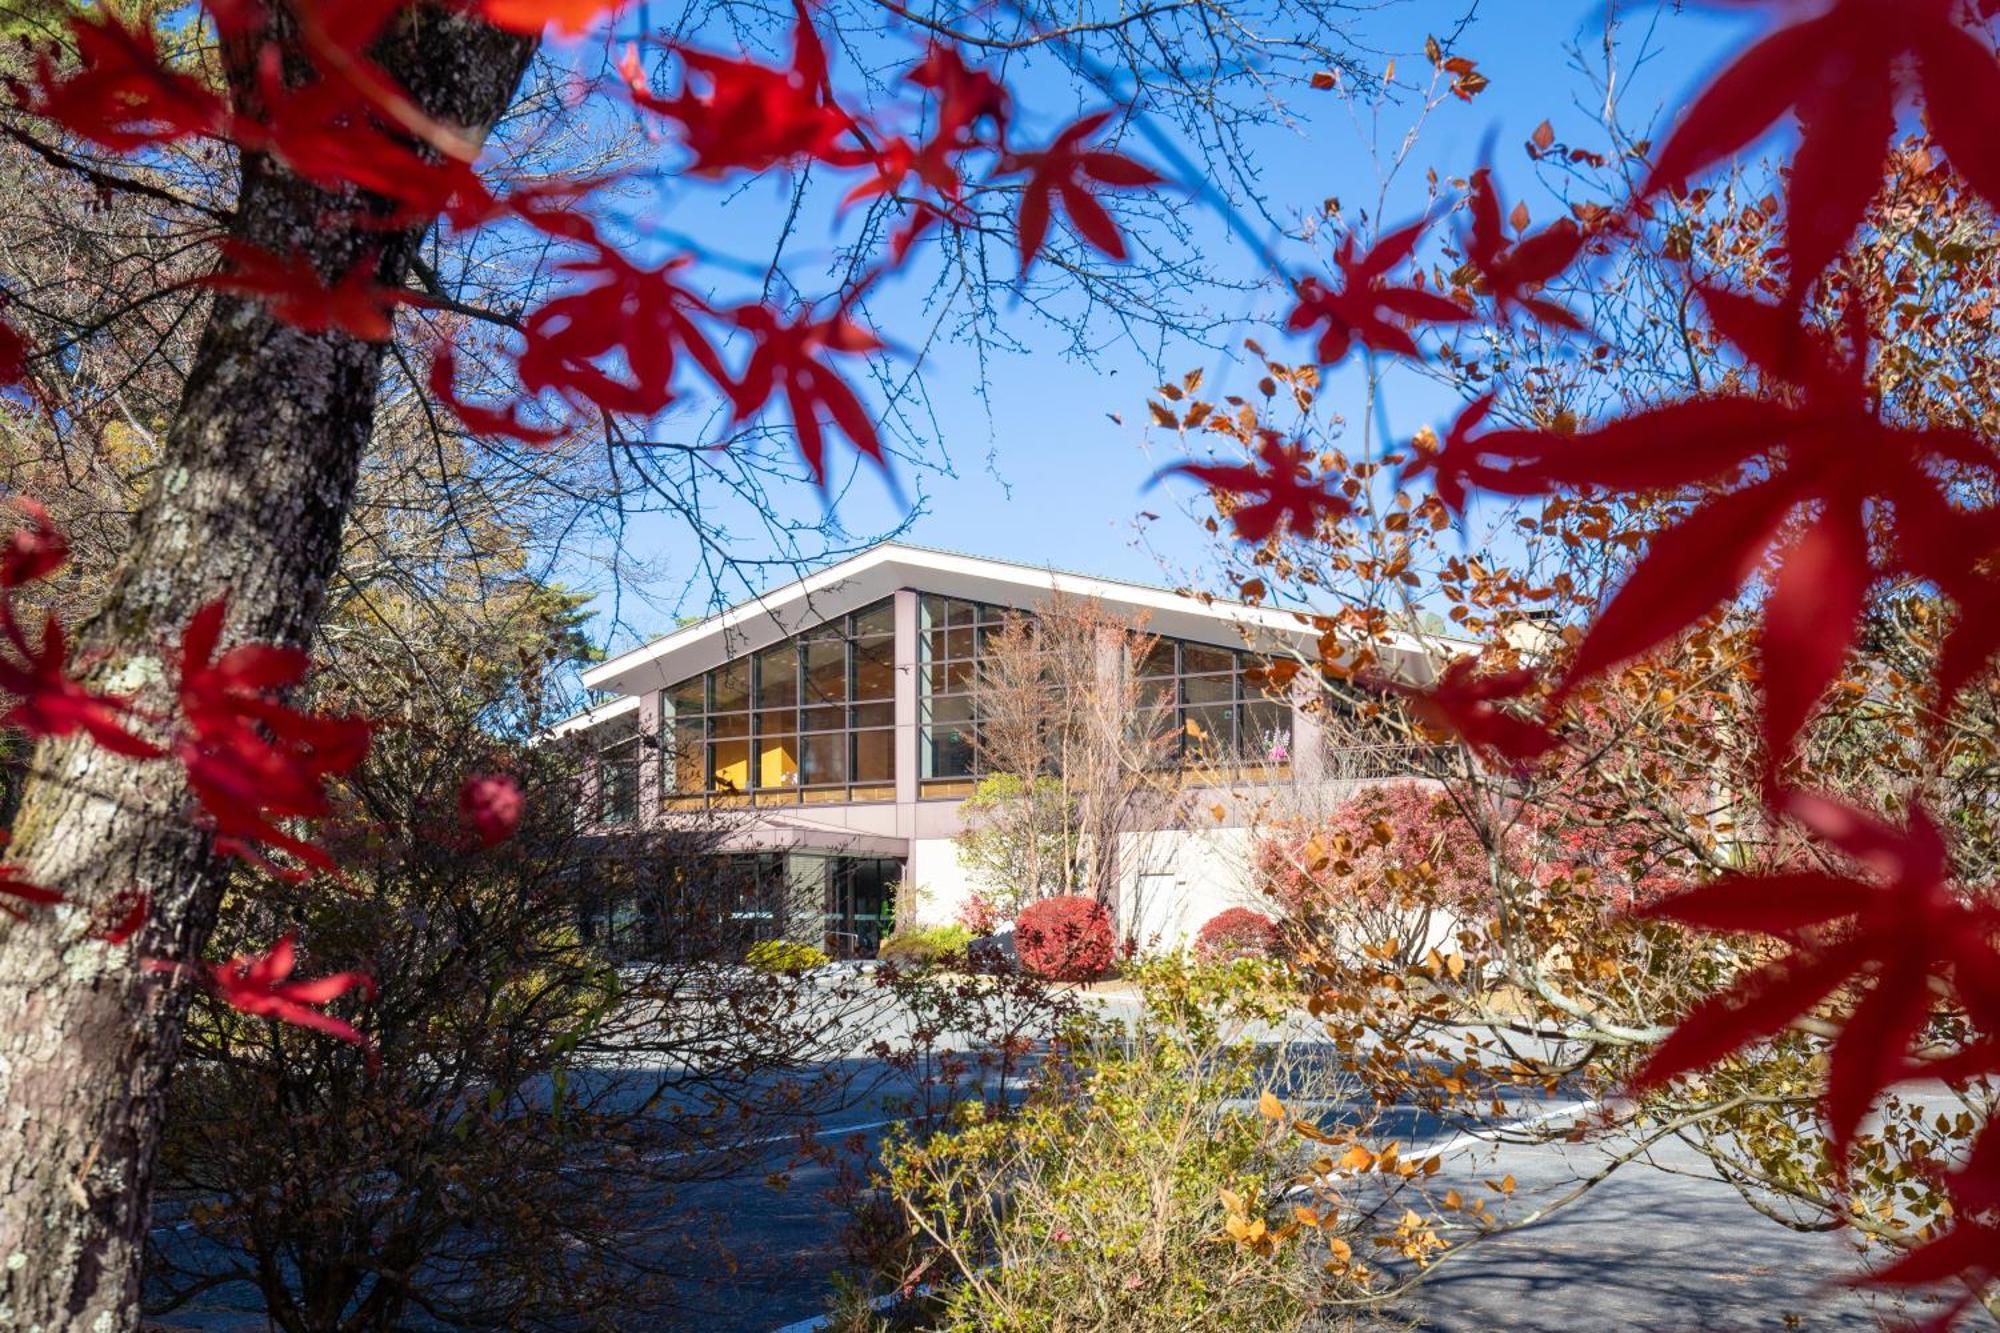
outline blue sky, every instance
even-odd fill
[[[1214,565],[1210,536],[1191,515],[1206,511],[1196,488],[1180,483],[1144,491],[1147,479],[1178,447],[1172,435],[1144,431],[1146,394],[1158,378],[1149,350],[1111,343],[1086,363],[1023,319],[1024,352],[979,361],[963,347],[934,347],[923,368],[930,400],[943,426],[941,474],[903,473],[894,489],[866,468],[844,489],[837,514],[847,531],[863,536],[893,527],[907,512],[899,502],[921,491],[924,506],[905,539],[980,554],[1140,580],[1171,582]],[[1451,100],[1428,120],[1414,155],[1389,195],[1388,223],[1414,216],[1423,208],[1425,167],[1462,177],[1491,135],[1503,198],[1525,197],[1541,220],[1555,215],[1519,146],[1545,117],[1563,142],[1600,147],[1590,85],[1571,65],[1573,45],[1597,43],[1606,0],[1486,0],[1454,49],[1477,60],[1491,86],[1470,104]],[[1670,0],[1631,0],[1618,6],[1624,46],[1620,117],[1628,127],[1666,121],[1726,50],[1756,29],[1743,13],[1684,8]],[[1327,195],[1373,199],[1379,172],[1367,136],[1335,95],[1301,91],[1293,105],[1304,117],[1292,133],[1273,131],[1257,149],[1288,216],[1303,216]],[[1361,42],[1409,70],[1424,68],[1423,37],[1446,28],[1464,8],[1457,0],[1409,0],[1370,11],[1356,26]],[[780,195],[774,185],[732,196],[725,210],[682,214],[680,224],[698,237],[748,234],[774,218]],[[1392,380],[1386,408],[1390,431],[1402,439],[1421,424],[1449,419],[1457,404],[1422,378]],[[693,545],[685,527],[661,517],[635,524],[624,536],[625,550],[674,574],[693,567]],[[614,649],[670,627],[674,615],[705,612],[708,590],[699,586],[677,605],[623,602],[624,627],[603,626]],[[1204,397],[1242,389],[1258,376],[1207,349],[1188,344],[1163,351],[1167,370],[1205,369]],[[1285,339],[1266,322],[1280,307],[1274,290],[1220,313],[1247,317],[1238,336],[1256,336],[1277,355],[1304,358],[1304,343]],[[1255,261],[1214,223],[1197,232],[1217,266],[1248,274]],[[1333,375],[1321,402],[1340,412],[1359,403],[1358,370],[1345,369]],[[1408,114],[1390,107],[1375,131],[1390,146],[1402,137]],[[821,498],[804,487],[779,498],[801,515],[818,512]],[[871,313],[890,335],[898,296],[891,291]],[[835,446],[842,471],[853,464],[844,445]],[[1301,248],[1287,254],[1294,265],[1308,258]],[[722,601],[741,597],[738,588],[721,590]]]

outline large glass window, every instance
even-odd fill
[[[1270,691],[1261,678],[1267,660],[1228,648],[1159,638],[1132,667],[1138,677],[1143,710],[1176,726],[1178,760],[1182,765],[1250,770],[1283,766],[1291,761],[1292,730],[1290,702]]]
[[[1291,709],[1287,699],[1272,696],[1259,677],[1266,660],[1228,647],[1153,637],[1142,654],[1126,665],[1134,675],[1139,700],[1134,725],[1169,728],[1175,733],[1166,761],[1186,766],[1232,770],[1244,774],[1281,769],[1291,761]],[[979,743],[982,725],[991,725],[979,685],[989,638],[1017,610],[927,595],[920,602],[920,770],[927,794],[954,796],[983,771]]]
[[[894,798],[894,604],[887,599],[668,688],[662,698],[667,758],[663,769],[671,803],[766,804]]]
[[[641,754],[641,742],[636,719],[628,719],[607,727],[608,733],[598,750],[597,775],[597,819],[603,824],[629,823],[637,818]]]
[[[921,683],[920,694],[920,735],[921,777],[926,781],[969,779],[979,770],[976,685],[980,652],[989,635],[1009,616],[1021,613],[1004,608],[927,594],[920,602]]]

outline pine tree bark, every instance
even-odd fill
[[[38,746],[9,852],[31,881],[65,892],[69,902],[18,921],[0,919],[0,1328],[105,1333],[137,1327],[140,1271],[164,1098],[188,999],[188,983],[140,967],[139,958],[199,959],[222,897],[222,871],[192,813],[176,764],[129,761],[71,740]],[[162,702],[171,688],[179,629],[201,604],[228,596],[228,637],[305,645],[315,633],[373,419],[385,348],[341,334],[307,335],[276,321],[260,302],[215,298],[134,539],[103,609],[78,633],[78,657],[93,658],[92,684]],[[373,255],[381,282],[401,286],[424,228],[387,229],[357,219],[386,211],[382,201],[314,189],[272,162],[252,155],[243,164],[231,233],[274,254],[302,253],[331,281]],[[405,12],[373,52],[429,115],[483,137],[509,104],[534,44],[439,7]],[[123,895],[149,895],[150,921],[129,947],[113,947],[97,937]],[[284,11],[275,9],[272,34],[283,44]]]

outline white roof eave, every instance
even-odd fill
[[[896,543],[884,543],[790,584],[640,646],[583,672],[586,686],[630,697],[666,686],[903,589],[1012,606],[1060,592],[1146,613],[1149,632],[1226,644],[1241,642],[1246,633],[1298,648],[1318,633],[1293,610],[1236,603],[1209,596]],[[1425,655],[1425,638],[1399,632],[1391,637],[1390,648]]]

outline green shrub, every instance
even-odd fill
[[[963,956],[974,936],[964,925],[951,924],[920,927],[900,931],[883,940],[878,949],[878,959],[909,964],[931,964]]]
[[[905,1217],[914,1252],[892,1256],[897,1272],[924,1271],[932,1285],[923,1327],[946,1333],[1204,1329],[1279,1333],[1304,1327],[1335,1301],[1360,1294],[1360,1275],[1351,1269],[1354,1223],[1319,1197],[1293,1192],[1294,1182],[1313,1176],[1314,1144],[1292,1132],[1281,1103],[1259,1094],[1275,1084],[1300,1099],[1325,1095],[1312,1066],[1291,1066],[1285,1047],[1255,1040],[1255,1034],[1284,1011],[1278,971],[1255,962],[1202,970],[1170,959],[1139,970],[1144,1013],[1130,1026],[1084,1021],[1040,1065],[1035,1089],[1013,1115],[974,1101],[960,1106],[951,1127],[926,1137],[904,1134],[885,1145],[883,1191]]]
[[[814,970],[830,963],[830,957],[821,950],[810,945],[782,939],[760,941],[750,946],[744,961],[750,966],[764,972],[795,975]]]

